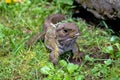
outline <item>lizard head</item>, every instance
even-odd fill
[[[76,39],[79,35],[79,30],[77,26],[73,23],[68,22],[66,23],[62,23],[57,26],[56,33],[58,40],[63,40]]]

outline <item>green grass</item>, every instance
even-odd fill
[[[27,0],[23,3],[18,3],[6,4],[4,0],[0,2],[0,80],[13,80],[17,79],[24,80],[31,80],[29,79],[36,80],[83,80],[88,78],[90,80],[120,80],[120,38],[116,36],[113,36],[109,33],[108,33],[106,29],[95,28],[95,27],[88,25],[83,21],[79,20],[74,21],[71,17],[71,13],[70,8],[71,8],[72,0],[69,2],[66,0],[62,2],[58,0],[50,3],[46,1],[38,0]],[[58,66],[53,66],[53,65],[49,60],[49,53],[42,42],[38,42],[37,44],[33,45],[33,48],[26,48],[25,43],[32,35],[40,31],[42,31],[42,26],[44,21],[47,16],[53,13],[58,13],[60,12],[69,16],[69,20],[74,22],[78,25],[81,35],[77,40],[78,46],[79,44],[79,48],[85,55],[85,56],[80,66],[69,63],[66,59],[60,59],[60,64],[56,65]],[[106,56],[104,60],[100,57],[94,57],[90,55],[100,55],[104,56],[109,55],[109,58]]]

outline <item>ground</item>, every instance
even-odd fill
[[[72,19],[71,16],[73,12],[72,11],[72,0],[68,1],[69,0],[61,0],[64,2],[58,1],[54,1],[50,3],[46,1],[48,0],[43,1],[26,0],[26,1],[19,3],[6,3],[2,0],[0,3],[0,80],[30,80],[28,79],[37,80],[119,80],[120,78],[120,40],[119,36],[111,35],[112,30],[104,28],[105,29],[98,28],[88,24],[83,20],[81,19]],[[33,35],[38,32],[41,32],[44,19],[49,15],[53,13],[58,13],[60,12],[68,16],[68,21],[72,21],[76,23],[78,26],[81,34],[77,41],[80,51],[84,54],[83,59],[79,65],[75,64],[72,64],[75,62],[69,60],[71,55],[70,52],[67,53],[61,56],[59,60],[59,64],[57,66],[53,66],[53,65],[49,60],[49,52],[44,45],[44,43],[40,41],[35,44],[30,48],[27,48],[26,45],[27,40]],[[103,25],[107,25],[105,24],[100,24]]]

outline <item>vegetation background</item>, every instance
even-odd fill
[[[78,19],[73,19],[71,18],[72,14],[72,9],[76,6],[72,6],[73,2],[73,0],[54,0],[50,3],[49,0],[26,0],[18,2],[18,3],[13,1],[11,2],[6,2],[2,0],[0,2],[0,80],[53,80],[120,80],[120,40],[119,36],[111,35],[112,31],[112,30],[108,29],[107,27],[103,29],[94,27],[95,26],[88,25],[84,20]],[[68,15],[68,21],[72,21],[76,23],[78,25],[81,35],[77,40],[77,42],[79,46],[79,48],[85,55],[81,65],[77,65],[69,62],[69,58],[71,54],[65,54],[59,59],[59,63],[57,66],[53,66],[53,65],[49,60],[49,53],[42,42],[41,41],[36,44],[32,47],[28,49],[25,44],[28,39],[33,35],[38,32],[42,31],[42,26],[45,19],[48,15],[52,14],[53,13],[62,13]],[[99,25],[103,25],[107,26],[104,22]]]

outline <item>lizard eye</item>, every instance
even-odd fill
[[[63,31],[66,33],[69,31],[64,29]]]

